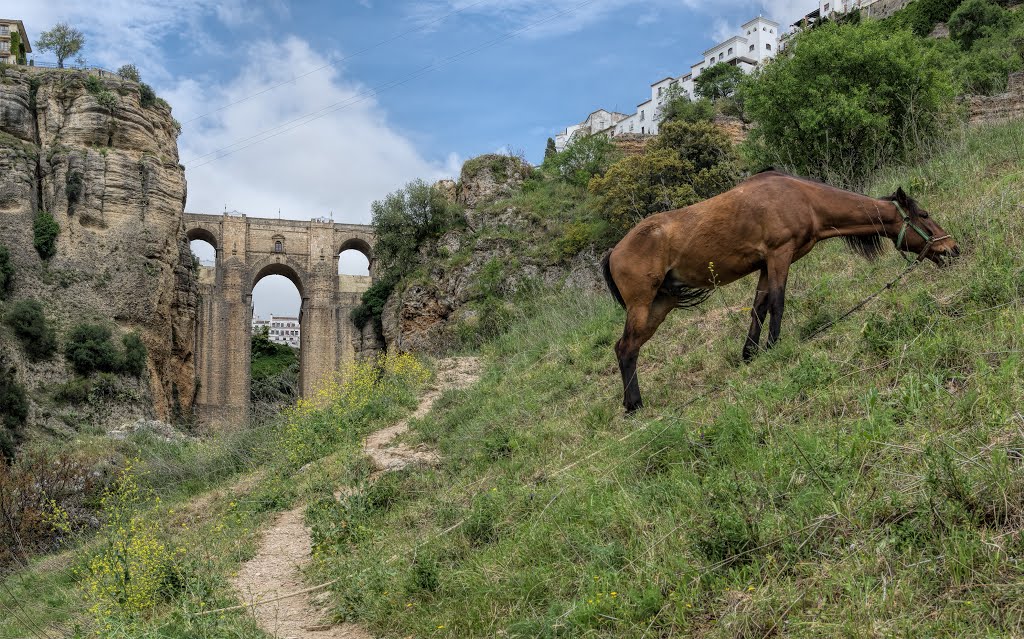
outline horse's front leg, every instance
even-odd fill
[[[768,312],[769,305],[768,274],[767,267],[762,267],[751,310],[751,323],[742,353],[743,361],[750,362],[759,348],[761,332],[765,318]]]
[[[615,348],[624,388],[624,399],[623,404],[627,413],[632,413],[643,406],[636,369],[640,349],[650,338],[676,304],[676,300],[660,294],[651,303],[632,306],[627,309],[627,318],[623,334],[616,344]]]
[[[778,342],[785,305],[785,294],[789,268],[792,262],[792,253],[779,256],[768,262],[768,277],[769,299],[768,306],[771,317],[769,324],[769,332],[765,348],[771,348]]]

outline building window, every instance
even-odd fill
[[[4,42],[0,42],[0,52],[6,53],[10,51],[10,43],[6,41],[2,41]]]
[[[766,48],[767,50],[771,50],[772,48],[770,43],[766,43]]]
[[[824,12],[826,12],[827,13],[829,11],[830,5],[829,3],[825,3],[824,6]]]
[[[720,52],[718,56],[718,60],[723,60],[724,58],[724,53]]]
[[[645,112],[646,111],[642,110],[640,112],[640,121],[644,121],[645,119]]]
[[[3,24],[4,25],[0,25],[0,36],[9,36],[10,34],[10,30],[9,25]]]
[[[730,47],[728,50],[728,55],[730,55],[730,57],[733,53],[733,48]]]
[[[658,87],[657,95],[660,97],[662,96],[663,91],[663,87]]]
[[[755,50],[755,45],[751,44],[749,47],[749,51],[752,52]]]
[[[277,253],[282,253],[283,251],[283,242],[280,240],[276,240],[274,246],[274,252]]]

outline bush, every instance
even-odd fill
[[[1005,9],[987,0],[965,0],[952,14],[949,19],[948,26],[951,38],[959,44],[965,50],[969,50],[977,40],[990,30],[1005,23],[1008,13]]]
[[[141,377],[146,370],[147,360],[147,348],[137,333],[130,333],[122,337],[123,353],[119,369],[121,373],[137,377]]]
[[[953,96],[950,78],[935,50],[905,30],[892,33],[881,22],[868,22],[858,25],[826,24],[798,35],[789,55],[781,56],[746,80],[743,88],[746,113],[757,123],[747,144],[747,152],[755,164],[781,166],[797,174],[822,179],[846,188],[859,188],[871,172],[897,159],[907,159],[937,132],[941,115]]]
[[[6,323],[11,327],[21,343],[25,351],[33,361],[39,361],[47,359],[57,350],[57,340],[53,329],[48,326],[43,309],[39,302],[35,300],[22,300],[12,305],[6,316]]]
[[[382,332],[381,317],[384,305],[395,287],[386,281],[379,281],[374,283],[361,295],[361,303],[351,311],[351,318],[354,324],[361,329],[371,320],[373,320],[378,334]]]
[[[17,382],[15,368],[7,363],[6,359],[0,354],[0,423],[4,428],[0,433],[0,455],[8,459],[13,458],[15,449],[21,438],[21,432],[27,418],[29,407],[24,387]],[[0,471],[3,467],[3,463],[0,459]]]
[[[10,256],[8,248],[4,245],[0,243],[0,300],[6,300],[9,296],[13,288],[15,268]]]
[[[421,180],[415,180],[399,190],[372,204],[372,224],[376,236],[375,251],[379,279],[392,285],[414,269],[418,262],[417,253],[420,246],[428,240],[435,239],[462,221],[461,211],[438,190]]]
[[[150,108],[156,105],[157,101],[157,97],[151,86],[143,82],[139,82],[140,105],[144,108]]]
[[[914,34],[920,37],[926,37],[939,22],[947,22],[952,14],[960,4],[961,0],[917,0],[896,14],[894,22],[907,26],[912,29]]]
[[[546,157],[543,166],[544,171],[562,180],[584,188],[592,177],[604,174],[610,166],[620,159],[622,154],[618,147],[605,135],[590,135],[573,140],[562,152]]]
[[[65,356],[76,372],[82,375],[87,375],[95,371],[106,372],[116,372],[121,362],[121,357],[112,339],[111,331],[108,327],[97,324],[84,323],[73,326],[66,339]]]
[[[698,97],[716,100],[732,96],[735,92],[741,81],[745,76],[742,70],[730,64],[719,63],[711,66],[700,74],[694,81],[694,90]]]
[[[1021,57],[1007,38],[985,37],[974,43],[970,52],[960,56],[953,69],[953,76],[958,80],[958,90],[962,93],[980,95],[993,95],[1005,91],[1009,74],[1024,68]]]
[[[644,154],[626,158],[611,167],[603,178],[593,178],[589,188],[598,198],[598,207],[614,232],[623,232],[644,217],[653,213],[682,207],[718,194],[734,185],[739,175],[731,143],[725,135],[710,123],[673,121],[664,124],[658,136]]]
[[[56,253],[56,241],[60,232],[60,227],[54,218],[47,211],[40,211],[34,219],[33,230],[34,237],[33,244],[35,249],[42,259],[47,260],[53,257]]]
[[[137,67],[133,64],[124,64],[116,72],[122,79],[129,80],[137,83],[140,82],[140,75]]]

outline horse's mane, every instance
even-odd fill
[[[873,260],[884,251],[884,246],[881,242],[881,236],[875,232],[870,234],[857,236],[843,236],[843,240],[851,250],[869,260]]]

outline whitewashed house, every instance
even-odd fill
[[[564,131],[555,136],[555,146],[557,151],[561,152],[577,136],[583,136],[590,135],[608,130],[624,118],[625,114],[599,109],[589,114],[585,122],[567,127]]]
[[[271,315],[270,319],[264,319],[254,316],[251,323],[253,334],[264,328],[268,328],[268,338],[273,342],[286,345],[295,348],[300,348],[301,331],[299,318],[295,317]]]
[[[609,113],[603,110],[596,111],[583,123],[570,126],[555,138],[557,151],[563,150],[574,136],[592,134],[602,132],[611,137],[622,135],[656,135],[664,106],[673,87],[677,87],[683,94],[691,99],[695,97],[694,80],[706,69],[716,64],[730,64],[738,67],[746,73],[752,72],[756,67],[777,54],[780,40],[779,24],[760,15],[741,26],[740,33],[704,51],[702,60],[690,66],[689,72],[677,77],[666,77],[650,85],[650,98],[639,104],[632,115],[614,114],[621,117],[612,120],[612,128],[597,128],[587,125],[596,113]],[[863,0],[840,0],[850,2],[859,2]]]

